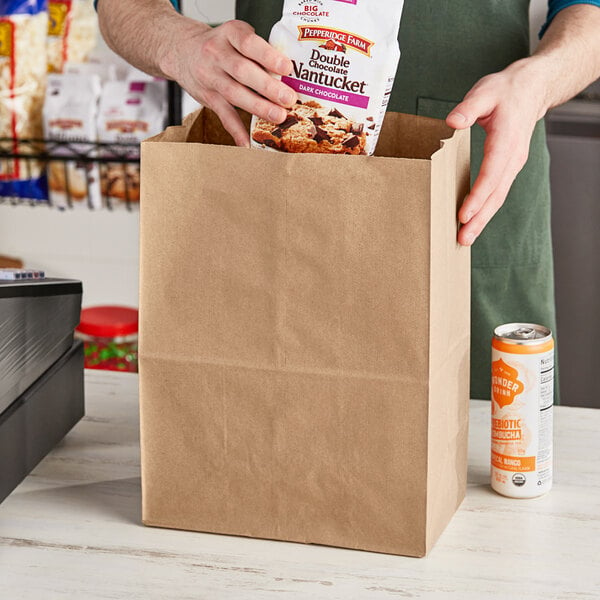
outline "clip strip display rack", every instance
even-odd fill
[[[73,162],[86,165],[97,164],[101,176],[108,176],[105,171],[110,164],[113,173],[120,170],[124,184],[124,198],[122,203],[130,210],[139,203],[139,182],[132,181],[131,174],[127,168],[130,164],[139,169],[140,144],[136,143],[109,143],[53,140],[47,139],[26,139],[0,138],[0,179],[3,172],[9,172],[8,168],[10,161],[18,160],[24,171],[19,178],[29,180],[45,172],[47,178],[50,163],[60,164],[66,190],[65,194],[67,207],[73,207],[75,203],[71,189],[67,164]],[[167,81],[168,126],[180,124],[182,120],[182,90],[176,82]],[[43,200],[13,195],[7,196],[0,195],[0,204],[6,203],[14,205],[52,206],[51,197],[48,193],[48,199]],[[102,194],[103,205],[109,209],[114,208],[109,194]],[[90,192],[91,178],[89,170],[86,177],[87,199],[91,198]],[[93,208],[88,199],[88,208]]]
[[[109,164],[113,173],[120,170],[125,189],[123,203],[131,210],[132,206],[138,203],[138,196],[133,188],[131,172],[126,169],[129,164],[139,166],[139,144],[108,143],[59,141],[55,140],[0,138],[0,173],[7,172],[11,162],[18,160],[21,168],[20,180],[29,180],[44,174],[48,177],[50,163],[57,164],[61,171],[64,183],[67,207],[72,207],[75,203],[67,165],[74,162],[80,166],[94,164],[98,166],[100,177],[109,177],[107,171]],[[0,203],[39,205],[52,206],[52,195],[48,193],[48,200],[13,196],[0,196]],[[87,199],[91,198],[90,187],[93,183],[91,179],[93,171],[86,170]],[[109,209],[113,208],[109,195],[103,195],[104,206]]]

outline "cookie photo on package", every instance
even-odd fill
[[[279,79],[297,92],[299,99],[282,124],[275,124],[258,117],[253,118],[251,126],[252,147],[287,152],[370,155],[374,152],[393,86],[400,56],[398,35],[403,7],[403,1],[386,0],[375,3],[368,0],[285,0],[282,18],[272,29],[269,40],[272,46],[292,60],[292,73]]]

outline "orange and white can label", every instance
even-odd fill
[[[539,325],[515,323],[499,327],[495,330],[492,344],[491,437],[491,483],[494,490],[506,496],[518,498],[532,498],[548,492],[552,486],[554,367],[554,341],[550,330]]]

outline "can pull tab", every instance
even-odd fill
[[[529,327],[524,327],[517,329],[514,333],[514,337],[518,339],[534,339],[536,336],[536,329]]]

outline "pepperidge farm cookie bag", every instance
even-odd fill
[[[272,45],[292,60],[294,70],[281,80],[298,92],[299,100],[283,123],[277,125],[256,117],[252,121],[251,130],[252,146],[287,152],[354,154],[373,155],[393,85],[400,56],[398,34],[404,0],[285,0],[282,19],[273,27],[269,40]]]

